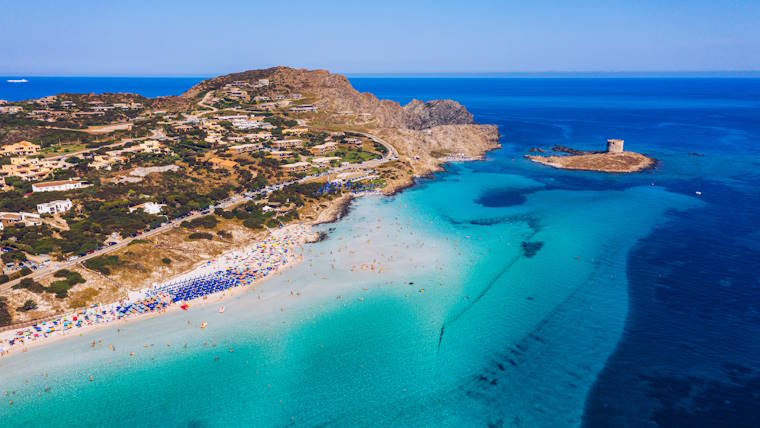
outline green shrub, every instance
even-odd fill
[[[234,218],[234,212],[232,211],[226,211],[220,208],[216,208],[218,209],[215,209],[214,214],[221,217],[226,219],[230,219]]]
[[[45,287],[39,283],[30,278],[25,278],[11,288],[16,289],[25,289],[35,293],[41,293],[46,291]]]
[[[17,310],[22,312],[26,312],[30,310],[34,310],[38,308],[38,307],[37,303],[33,300],[31,299],[27,299],[22,306],[18,307]]]
[[[47,292],[55,294],[57,298],[64,298],[68,296],[68,290],[74,286],[66,280],[61,280],[52,282],[46,290]]]
[[[6,253],[3,253],[0,257],[3,263],[10,263],[19,261],[22,262],[27,260],[26,255],[22,252],[17,250],[13,250]]]
[[[202,239],[211,240],[213,239],[213,235],[209,233],[205,232],[194,232],[189,235],[189,239],[194,240]]]
[[[86,260],[83,264],[88,268],[97,271],[105,275],[111,275],[111,268],[114,267],[120,266],[122,263],[117,255],[105,255]]]
[[[162,263],[167,264],[165,265],[170,265],[172,262],[171,258],[165,257],[161,259]]]
[[[151,241],[144,239],[135,239],[126,244],[129,246],[140,244],[150,244],[151,242]]]
[[[208,215],[193,219],[189,221],[184,221],[179,225],[184,228],[194,228],[201,227],[210,229],[216,227],[218,221],[214,215]]]
[[[1,296],[0,297],[0,326],[6,326],[12,324],[12,318],[9,311],[6,298]]]
[[[57,271],[56,271],[53,276],[57,278],[65,278],[72,272],[66,269],[62,269]]]
[[[63,278],[72,286],[81,283],[85,283],[86,281],[81,275],[80,273],[63,269],[54,272],[54,277],[59,278]]]

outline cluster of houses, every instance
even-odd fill
[[[309,172],[313,167],[320,168],[326,167],[340,161],[340,157],[330,155],[339,149],[339,143],[331,139],[335,137],[341,138],[340,142],[344,144],[361,145],[362,141],[357,138],[345,138],[344,133],[336,132],[331,134],[324,143],[309,147],[308,152],[313,156],[308,163],[295,150],[307,148],[304,140],[299,138],[285,138],[266,141],[266,147],[261,142],[232,145],[228,148],[231,153],[236,154],[264,151],[268,157],[281,161],[290,161],[280,166],[285,173],[296,174]],[[236,164],[233,160],[215,157],[208,159],[215,169],[232,169]],[[308,132],[308,128],[300,126],[284,130],[282,134],[301,135]]]
[[[66,169],[72,166],[61,159],[48,159],[32,157],[40,153],[40,146],[27,141],[21,141],[17,143],[4,146],[0,148],[0,156],[10,157],[10,162],[0,166],[0,178],[9,177],[18,177],[24,180],[31,181],[44,179],[57,169]]]
[[[220,116],[213,118],[206,118],[199,120],[193,119],[187,120],[183,123],[173,125],[173,130],[178,133],[185,133],[195,128],[203,130],[206,135],[204,141],[211,144],[218,145],[224,145],[237,142],[266,140],[272,137],[270,130],[274,128],[273,124],[263,121],[263,117],[240,114],[238,115],[230,115]],[[229,122],[236,132],[231,132],[222,125],[222,122]],[[245,132],[245,135],[238,135],[237,132]]]
[[[341,132],[331,132],[324,143],[309,147],[308,152],[313,156],[308,163],[294,150],[307,148],[304,140],[300,138],[285,138],[267,141],[267,147],[260,143],[251,143],[235,145],[228,148],[232,153],[239,154],[257,151],[265,151],[268,157],[281,161],[295,161],[281,165],[281,169],[287,173],[296,174],[309,172],[313,167],[320,168],[326,167],[340,161],[340,157],[330,155],[339,149],[339,143],[359,146],[364,143],[359,138],[347,137]],[[309,132],[308,128],[304,126],[297,126],[283,130],[283,134],[299,136]],[[333,138],[339,140],[334,142]]]
[[[3,100],[0,100],[0,114],[7,114],[12,115],[23,112],[23,108],[22,106],[14,105],[9,105],[7,101]]]
[[[24,107],[19,105],[10,104],[6,101],[0,100],[0,114],[17,114],[24,113],[28,118],[44,122],[55,122],[59,120],[73,120],[91,117],[105,116],[107,112],[114,110],[124,112],[141,110],[144,105],[132,101],[126,102],[107,103],[98,100],[85,102],[80,105],[71,100],[58,98],[60,97],[53,95],[35,100],[28,105],[30,109],[26,113]]]
[[[274,109],[282,109],[290,107],[291,103],[302,99],[304,97],[299,93],[280,93],[267,95],[262,89],[266,90],[270,85],[269,79],[258,79],[254,84],[246,81],[236,81],[226,84],[216,91],[213,98],[211,100],[213,104],[221,101],[230,102],[254,103],[256,108],[260,110],[270,111]],[[318,109],[312,105],[296,105],[290,111],[297,112],[312,112]]]
[[[39,204],[36,207],[38,213],[20,212],[0,212],[0,230],[4,230],[5,227],[13,226],[18,224],[22,224],[26,226],[36,226],[42,224],[42,220],[41,215],[53,215],[67,212],[73,208],[73,202],[69,199],[57,200]]]
[[[41,180],[45,178],[57,169],[68,169],[71,165],[62,160],[39,159],[35,158],[15,157],[10,159],[10,164],[0,165],[0,177],[18,177],[27,181]]]
[[[39,214],[30,213],[24,212],[13,213],[9,212],[0,212],[0,230],[2,230],[6,227],[12,226],[17,224],[22,223],[26,226],[30,226],[37,225],[41,224],[41,218]]]
[[[280,165],[285,172],[293,174],[304,173],[310,171],[313,167],[320,168],[327,167],[341,161],[341,158],[337,156],[325,156],[335,152],[339,147],[338,142],[330,140],[333,137],[343,137],[344,133],[333,133],[324,143],[310,147],[308,150],[314,157],[308,162],[299,159],[299,161]],[[288,159],[296,156],[292,151],[283,149],[303,148],[303,141],[295,139],[272,141],[271,146],[276,149],[269,152],[269,156],[279,160]],[[343,138],[341,142],[356,145],[361,145],[361,140],[356,138]]]
[[[85,102],[80,105],[73,101],[66,99],[62,99],[57,96],[48,96],[35,100],[29,104],[30,110],[25,114],[29,118],[45,122],[55,122],[59,120],[72,120],[90,117],[104,116],[107,112],[115,110],[120,111],[137,111],[142,109],[144,105],[132,101],[128,102],[123,102],[107,103],[97,100]],[[23,106],[10,104],[4,101],[0,101],[0,114],[19,114],[25,111]]]
[[[32,156],[38,154],[40,151],[40,146],[37,145],[28,141],[24,140],[16,143],[0,147],[0,155],[5,156]]]
[[[109,151],[104,154],[97,154],[92,156],[92,162],[88,165],[92,168],[100,170],[102,169],[111,170],[113,166],[118,163],[124,163],[127,159],[127,155],[141,154],[162,154],[169,153],[169,149],[156,140],[146,140],[138,144],[120,149],[113,150]]]

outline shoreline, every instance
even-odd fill
[[[174,304],[161,311],[154,311],[130,317],[120,319],[108,322],[93,324],[78,328],[75,332],[68,330],[61,334],[50,336],[27,342],[25,345],[15,346],[5,350],[4,353],[0,353],[0,358],[11,356],[18,353],[24,353],[30,350],[54,344],[61,341],[75,337],[80,337],[113,327],[117,327],[127,325],[135,322],[147,320],[182,310],[181,305]],[[192,300],[192,305],[187,309],[191,309],[194,306],[205,306],[211,303],[219,303],[240,294],[254,290],[257,286],[297,265],[302,260],[298,259],[284,265],[281,268],[261,279],[255,284],[233,287],[229,289],[206,295],[206,298]]]
[[[482,154],[475,156],[448,156],[436,159],[434,167],[423,172],[413,174],[408,176],[408,180],[398,182],[381,192],[383,196],[391,197],[417,185],[419,179],[431,179],[438,173],[447,171],[446,165],[454,163],[463,163],[481,161],[485,160],[487,153],[502,148],[500,143],[495,146],[486,149]]]
[[[134,315],[127,315],[121,318],[74,327],[63,330],[56,330],[50,335],[41,336],[30,340],[24,340],[19,344],[9,342],[25,338],[18,336],[17,331],[28,331],[30,327],[45,323],[40,321],[30,326],[0,332],[0,359],[19,353],[27,352],[32,349],[51,344],[72,337],[83,336],[106,328],[152,318],[182,309],[180,302],[175,302],[159,309]],[[250,243],[246,248],[250,248],[270,238],[277,232],[295,228],[305,229],[310,234],[315,234],[311,230],[312,226],[334,223],[347,215],[355,198],[365,196],[365,194],[353,195],[349,194],[337,200],[320,214],[325,213],[325,218],[319,218],[307,223],[300,222],[287,225],[270,233],[268,238]],[[291,256],[285,262],[270,273],[259,278],[250,283],[237,285],[220,291],[204,295],[204,297],[189,300],[187,310],[191,308],[190,301],[194,305],[205,305],[211,302],[211,297],[219,297],[213,302],[221,302],[227,298],[250,290],[269,279],[291,268],[302,261],[302,256]],[[445,171],[445,164],[455,162],[470,162],[485,159],[485,153],[475,157],[442,159],[436,165],[436,169],[423,175],[411,176],[409,182],[404,185],[393,186],[392,193],[378,192],[371,193],[386,197],[391,197],[418,184],[416,178],[433,177],[435,173]],[[188,278],[194,273],[201,275],[210,265],[243,250],[235,249],[221,254],[169,279],[159,285],[165,285]],[[68,317],[72,318],[93,308],[87,308],[79,311],[49,318],[46,322],[61,321]],[[318,242],[324,238],[315,235],[312,240],[304,239],[290,249],[303,248],[306,244]],[[96,309],[113,308],[121,302],[114,302],[104,305],[99,305]],[[133,293],[144,293],[157,287],[151,287]],[[487,151],[495,150],[501,147],[500,145]]]
[[[212,301],[218,302],[224,300],[229,292],[231,296],[251,289],[299,263],[303,257],[294,255],[294,250],[317,240],[316,236],[306,240],[306,234],[312,234],[311,224],[295,223],[273,231],[268,238],[250,243],[245,249],[232,250],[210,260],[200,263],[192,269],[177,275],[159,285],[131,293],[144,296],[161,288],[177,282],[201,278],[204,274],[217,273],[233,267],[229,265],[230,258],[263,245],[270,239],[281,239],[285,240],[297,238],[297,243],[281,247],[288,254],[283,262],[267,273],[257,278],[237,284],[228,288],[188,300],[167,302],[162,299],[162,304],[149,311],[138,313],[129,313],[121,315],[116,309],[126,302],[140,303],[146,299],[134,299],[129,297],[120,301],[79,310],[52,317],[29,326],[6,330],[0,333],[0,358],[8,356],[70,337],[81,336],[111,326],[121,325],[133,321],[147,319],[182,309],[185,304],[189,310],[193,305],[204,305]],[[55,326],[52,331],[41,333],[32,333],[37,326],[51,324]],[[93,315],[96,320],[83,325],[73,324]],[[25,332],[21,336],[17,332]],[[102,319],[98,320],[98,313]]]

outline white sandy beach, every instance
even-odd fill
[[[130,297],[123,301],[100,305],[55,317],[28,327],[4,331],[0,335],[0,356],[6,356],[18,352],[26,352],[29,348],[51,343],[69,337],[81,336],[103,328],[127,324],[137,319],[145,319],[162,315],[171,311],[183,310],[182,305],[192,306],[216,303],[225,298],[249,289],[248,285],[257,285],[299,262],[301,258],[295,255],[295,251],[314,238],[310,225],[294,224],[278,229],[271,230],[269,237],[243,248],[227,252],[216,258],[202,263],[190,270],[154,287],[130,293]],[[269,269],[252,281],[186,302],[168,303],[165,307],[141,313],[119,315],[116,308],[132,301],[138,301],[157,289],[183,281],[188,281],[222,271],[234,269],[240,271],[252,269],[260,269],[265,267]]]

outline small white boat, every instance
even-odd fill
[[[696,191],[695,193],[697,196],[701,196],[702,194],[702,192],[700,191]]]
[[[7,82],[10,83],[27,83],[28,81],[29,80],[25,79],[21,78],[23,79],[8,79]]]

